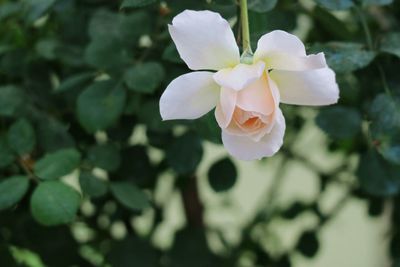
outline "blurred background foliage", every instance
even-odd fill
[[[209,223],[206,217],[210,205],[206,205],[208,194],[221,199],[223,203],[221,214],[233,207],[230,195],[240,179],[244,184],[250,173],[237,170],[238,163],[223,153],[214,160],[206,160],[204,146],[221,146],[220,133],[212,113],[197,121],[161,122],[157,101],[170,80],[188,71],[179,57],[167,31],[167,25],[175,15],[186,9],[210,9],[221,13],[232,25],[240,43],[238,7],[234,0],[20,0],[0,0],[0,265],[5,267],[22,266],[69,267],[73,266],[160,267],[264,266],[277,267],[296,266],[292,255],[299,254],[312,259],[321,247],[319,232],[336,215],[350,197],[367,202],[369,217],[390,216],[390,229],[383,238],[389,241],[386,249],[393,266],[400,267],[400,74],[400,0],[249,0],[250,20],[253,48],[260,36],[276,28],[295,33],[305,41],[309,52],[325,52],[328,63],[336,72],[341,92],[340,104],[319,109],[282,106],[288,125],[284,146],[275,158],[255,163],[263,166],[273,160],[270,189],[252,214],[237,228],[234,239],[228,226],[216,227]],[[311,201],[296,200],[283,207],[275,202],[287,163],[295,160],[318,175],[317,197]],[[280,248],[279,234],[267,232],[268,227],[277,218],[291,222],[304,213],[312,213],[316,221],[315,226],[300,233],[289,249]],[[326,150],[324,169],[316,163],[312,145],[306,148],[296,149],[301,133],[311,125],[317,125],[327,141],[311,143]],[[340,185],[347,194],[331,203],[329,210],[321,209],[321,202],[331,185]],[[165,221],[172,201],[177,202],[176,208],[183,217],[183,222],[178,229],[165,229]],[[160,231],[167,231],[171,242],[163,242],[157,237]],[[201,164],[207,167],[205,172],[198,172]],[[256,178],[261,181],[268,178],[261,176]],[[199,176],[206,177],[201,183]]]

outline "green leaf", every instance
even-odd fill
[[[237,180],[237,171],[235,166],[233,162],[228,158],[224,158],[214,163],[209,170],[208,175],[208,179],[209,183],[214,191],[219,192],[227,191],[232,188],[235,184]]]
[[[101,145],[97,145],[90,148],[88,152],[88,161],[95,166],[103,169],[107,171],[112,171],[117,170],[119,166],[121,161],[121,157],[118,149],[115,145],[111,144],[105,144]]]
[[[58,44],[57,40],[53,39],[45,39],[41,40],[36,44],[35,49],[38,54],[44,58],[48,60],[54,60],[56,57],[56,50],[58,46]]]
[[[54,4],[56,0],[25,0],[24,3],[26,6],[27,14],[25,18],[30,24],[39,18]]]
[[[383,94],[380,94],[375,98],[370,107],[369,113],[371,120],[370,131],[378,150],[386,160],[396,164],[400,164],[400,99]]]
[[[151,206],[148,198],[146,194],[141,190],[137,187],[131,183],[127,182],[115,182],[111,184],[111,191],[115,198],[124,206],[134,211],[141,211]]]
[[[24,98],[22,92],[18,87],[11,85],[6,85],[8,86],[4,86],[0,87],[0,115],[5,116],[13,116],[17,115],[17,114],[24,104]]]
[[[32,194],[30,204],[31,212],[36,221],[47,226],[51,226],[69,223],[75,219],[80,203],[80,197],[77,191],[69,186],[57,181],[41,182]]]
[[[69,77],[63,81],[61,83],[55,90],[55,92],[59,93],[60,92],[64,92],[77,88],[86,86],[94,77],[94,74],[91,72],[86,72],[84,73],[80,73]]]
[[[158,2],[158,0],[124,0],[122,3],[120,8],[134,8],[143,7]]]
[[[311,48],[311,52],[323,52],[325,53],[328,65],[337,73],[346,73],[358,70],[364,68],[370,64],[374,59],[377,53],[370,51],[366,51],[362,45],[354,43],[334,42],[324,44],[316,44]]]
[[[221,130],[215,118],[214,112],[209,112],[209,113],[202,117],[194,121],[194,128],[196,131],[202,138],[217,144],[222,144],[221,135]]]
[[[316,255],[319,249],[320,245],[320,244],[317,237],[317,233],[313,231],[305,231],[300,237],[297,243],[296,248],[299,252],[305,256],[305,257],[312,258]]]
[[[7,179],[1,181],[0,184],[0,210],[8,209],[16,204],[21,200],[28,190],[29,184],[28,178],[25,176],[12,176],[14,177],[6,178]]]
[[[177,63],[181,64],[184,63],[179,54],[174,43],[171,42],[165,49],[162,55],[162,59],[173,63]]]
[[[18,154],[22,156],[31,152],[34,148],[36,143],[36,139],[35,134],[33,127],[29,121],[23,118],[13,123],[10,128],[8,132],[8,142],[10,147]]]
[[[394,0],[362,0],[362,3],[365,5],[388,5],[394,2],[392,1]]]
[[[105,81],[96,82],[84,90],[79,96],[77,106],[77,113],[80,124],[89,132],[93,133],[99,130],[103,130],[111,126],[116,123],[122,113],[124,108],[126,95],[125,91],[120,84],[117,84],[113,81],[109,80]]]
[[[51,117],[44,116],[46,117],[40,119],[38,127],[37,136],[38,142],[42,149],[43,149],[47,152],[53,152],[61,149],[74,147],[75,143],[72,136],[68,131],[68,127],[61,122]]]
[[[13,163],[15,159],[15,155],[9,145],[5,136],[0,136],[0,168],[2,168],[6,167],[12,163]]]
[[[273,9],[276,5],[278,1],[276,0],[249,0],[248,3],[248,9],[253,11],[263,13],[263,12],[267,12]]]
[[[124,76],[124,80],[128,88],[134,91],[142,93],[146,93],[150,94],[154,92],[160,85],[164,78],[165,72],[161,64],[154,62],[148,62],[146,63],[140,64],[130,68],[127,70]]]
[[[391,32],[393,33],[388,33],[384,35],[383,39],[381,40],[380,49],[383,53],[384,52],[400,57],[400,32]]]
[[[400,188],[400,179],[399,175],[400,171],[400,167],[392,165],[383,160],[383,159],[379,154],[374,151],[370,151],[362,155],[359,164],[357,171],[357,175],[359,179],[362,189],[368,193],[375,196],[390,196],[394,195],[398,193]]]
[[[47,154],[37,162],[34,167],[34,173],[40,178],[46,180],[57,179],[70,173],[79,166],[81,157],[79,152],[75,149],[64,149],[56,152]]]
[[[126,49],[122,44],[122,43],[117,40],[109,38],[94,39],[86,48],[84,56],[86,62],[90,65],[98,69],[106,69],[112,71],[119,70],[123,68],[127,64],[129,64],[130,60],[133,56],[131,52]]]
[[[326,133],[332,138],[337,139],[347,139],[353,137],[360,132],[362,120],[361,115],[356,109],[340,106],[335,106],[322,109],[316,118],[316,124]]]
[[[353,0],[315,0],[318,4],[325,8],[333,10],[341,10],[348,9],[354,6]]]
[[[203,150],[200,138],[193,133],[189,132],[181,136],[176,139],[167,150],[166,153],[167,160],[170,166],[179,174],[189,174],[195,171],[202,158],[203,154]]]
[[[102,180],[98,178],[92,174],[87,172],[82,172],[80,175],[79,180],[82,191],[91,197],[95,198],[100,197],[106,194],[108,189],[108,187],[107,182]]]

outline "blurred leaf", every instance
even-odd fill
[[[400,32],[392,32],[384,35],[383,39],[381,40],[380,49],[381,51],[400,57]]]
[[[140,122],[145,124],[149,129],[160,132],[165,132],[171,129],[175,122],[173,121],[163,121],[160,114],[159,107],[159,103],[158,99],[156,100],[148,101],[142,104],[139,108],[138,114],[138,118]]]
[[[319,249],[319,242],[317,237],[317,233],[312,231],[303,232],[298,241],[296,248],[299,252],[305,256],[310,258],[314,257],[317,253]]]
[[[122,4],[121,5],[121,9],[124,8],[133,8],[142,7],[158,2],[158,0],[123,0]]]
[[[202,158],[203,154],[203,150],[200,138],[192,132],[188,132],[183,135],[175,139],[171,146],[167,149],[166,154],[167,160],[170,166],[179,174],[189,174],[195,171]]]
[[[42,16],[56,1],[57,0],[24,0],[24,3],[26,7],[27,15],[25,17],[30,24]]]
[[[60,149],[74,147],[75,143],[71,135],[68,131],[68,128],[59,121],[51,117],[46,117],[40,119],[39,123],[37,135],[38,142],[43,149],[47,152],[52,152],[56,151]]]
[[[47,154],[37,162],[35,163],[34,170],[35,174],[40,178],[46,180],[57,179],[70,173],[79,166],[81,157],[79,152],[75,149],[63,149],[56,152]]]
[[[237,178],[237,171],[235,166],[233,162],[228,158],[223,159],[219,160],[212,165],[208,172],[208,179],[209,183],[214,191],[219,192],[226,191],[230,189],[235,185]]]
[[[215,117],[214,112],[209,112],[209,113],[202,117],[194,121],[194,128],[199,135],[203,138],[214,143],[218,144],[222,144],[221,135],[221,130],[216,121]]]
[[[50,226],[68,223],[74,220],[80,204],[80,197],[78,193],[69,186],[57,181],[50,181],[48,182],[41,182],[34,191],[31,197],[30,208],[31,206],[31,212],[36,221],[46,226]]]
[[[335,10],[341,10],[348,9],[354,5],[353,0],[315,0],[317,3],[325,8]]]
[[[326,133],[332,138],[339,139],[347,139],[353,137],[360,132],[362,119],[360,113],[356,109],[340,106],[333,106],[321,110],[316,118],[316,124]]]
[[[12,85],[8,85],[4,86],[0,86],[0,115],[3,116],[15,116],[20,110],[24,104],[24,97],[21,90],[17,87]]]
[[[396,164],[400,164],[400,100],[397,98],[389,96],[385,94],[380,94],[375,98],[370,107],[369,114],[370,112],[371,122],[370,129],[372,137],[376,143],[378,150],[386,160]]]
[[[162,55],[162,59],[173,63],[177,63],[181,64],[184,63],[179,54],[174,43],[172,41],[165,49]]]
[[[400,179],[399,175],[400,171],[400,168],[395,166],[391,165],[385,161],[383,159],[379,154],[374,151],[370,151],[362,155],[359,164],[357,171],[357,175],[359,179],[362,189],[368,193],[375,196],[391,196],[397,194],[399,190],[400,186]]]
[[[282,212],[282,217],[289,220],[293,220],[294,219],[301,214],[307,210],[308,206],[305,204],[301,202],[296,201],[288,208]]]
[[[165,76],[165,72],[161,64],[154,62],[145,62],[147,63],[140,64],[130,68],[125,72],[124,79],[126,84],[128,88],[134,91],[142,93],[153,93],[160,85]]]
[[[363,68],[367,66],[375,59],[376,53],[371,51],[366,51],[361,44],[354,43],[333,42],[325,44],[317,44],[313,46],[310,50],[315,53],[318,52],[323,52],[325,53],[328,65],[337,73],[345,73],[355,71]]]
[[[106,194],[108,190],[108,186],[106,182],[98,178],[92,174],[87,172],[81,172],[81,173],[79,177],[79,181],[82,191],[91,197],[95,198],[100,197]]]
[[[0,10],[0,21],[6,19],[6,18],[14,15],[21,11],[21,3],[19,2],[4,2],[1,7]]]
[[[319,6],[316,6],[312,11],[312,17],[315,19],[315,23],[318,23],[319,27],[324,29],[332,35],[332,39],[349,40],[353,38],[354,33],[349,30],[348,23],[339,19],[330,11],[326,9]],[[320,31],[320,29],[313,28],[314,31]]]
[[[74,89],[78,87],[82,87],[86,86],[89,82],[93,80],[94,76],[95,75],[91,72],[83,72],[85,73],[80,73],[69,77],[61,82],[60,86],[58,86],[55,90],[56,93],[61,92],[70,91],[68,90]]]
[[[43,39],[38,42],[35,47],[37,53],[44,58],[50,60],[52,60],[56,58],[56,49],[58,45],[57,41],[53,39]]]
[[[0,136],[0,168],[3,168],[9,165],[15,160],[15,156],[9,145],[5,136]]]
[[[99,145],[93,146],[89,149],[88,154],[88,161],[95,166],[103,169],[107,171],[113,171],[117,169],[118,169],[119,165],[120,165],[121,159],[119,151],[115,145],[111,144],[102,144],[104,145]]]
[[[15,176],[4,179],[0,183],[0,210],[2,210],[10,208],[19,202],[27,192],[29,186],[29,182],[27,176]]]
[[[253,11],[262,13],[267,12],[273,9],[276,5],[278,1],[276,0],[249,0],[248,3],[248,9]]]
[[[93,83],[93,84],[85,89],[79,96],[77,106],[77,113],[79,121],[84,128],[89,132],[93,133],[99,130],[103,130],[113,125],[119,118],[123,111],[125,103],[126,94],[121,85],[117,84],[113,81],[107,80],[109,81],[102,81]]]
[[[8,141],[10,148],[14,150],[18,154],[21,156],[30,153],[34,148],[36,143],[36,139],[35,134],[33,127],[29,121],[23,118],[21,118],[12,124],[8,132]]]
[[[361,0],[361,2],[365,5],[387,5],[393,3],[393,0]]]
[[[110,188],[112,193],[117,200],[124,206],[134,211],[141,211],[145,209],[150,207],[150,202],[146,194],[140,189],[131,183],[127,182],[112,182]]]

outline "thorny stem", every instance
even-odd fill
[[[250,40],[250,33],[249,26],[248,13],[247,0],[240,0],[241,18],[242,38],[243,55],[252,55],[252,52]]]

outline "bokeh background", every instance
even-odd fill
[[[230,157],[221,144],[220,132],[212,113],[196,121],[160,121],[158,102],[161,94],[171,80],[188,71],[178,54],[166,28],[175,15],[186,9],[217,11],[229,21],[240,45],[239,6],[235,0],[0,0],[0,266],[57,267],[313,267],[400,267],[400,101],[400,0],[248,0],[252,43],[255,50],[258,38],[271,30],[280,29],[296,34],[304,41],[309,53],[324,52],[331,68],[335,70],[340,88],[340,102],[336,105],[320,108],[281,105],[286,121],[287,129],[283,147],[274,157],[254,162],[239,162]]]

